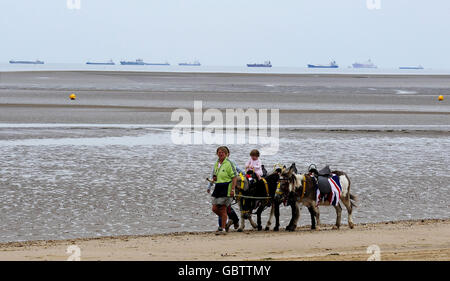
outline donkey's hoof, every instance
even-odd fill
[[[279,231],[279,227],[277,226],[275,227],[274,227],[273,231]]]
[[[269,225],[268,227],[267,225],[265,228],[265,231],[269,231],[270,229]]]
[[[243,229],[240,228],[236,231],[239,232],[243,232]]]
[[[339,230],[340,228],[340,226],[336,225],[335,225],[331,228],[334,230]]]
[[[353,223],[349,223],[349,228],[352,229],[354,228],[354,224]]]
[[[286,227],[286,231],[290,231],[291,232],[295,230],[296,226],[290,225]]]
[[[262,230],[262,226],[258,226],[257,228],[259,232],[260,231]]]

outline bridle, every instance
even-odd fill
[[[280,175],[280,176],[276,191],[276,195],[279,195],[282,202],[286,205],[290,191],[289,189],[290,179],[282,175]],[[286,187],[287,185],[287,189]]]
[[[277,188],[277,194],[278,194],[283,197],[282,198],[283,202],[287,201],[288,194],[292,191],[289,189],[289,185],[292,184],[294,185],[294,190],[291,192],[297,193],[297,179],[296,174],[293,173],[290,177],[288,177],[280,176],[280,179],[279,188]],[[303,174],[301,179],[299,188],[301,192],[299,200],[302,200],[304,197],[306,189],[306,176],[307,175]],[[286,187],[282,188],[280,187],[282,186],[287,186],[287,189]]]

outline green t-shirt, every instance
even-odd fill
[[[226,158],[219,167],[219,161],[216,161],[214,168],[214,176],[215,174],[217,178],[216,180],[216,184],[225,183],[229,183],[227,192],[227,196],[230,196],[230,194],[232,186],[232,181],[234,177],[238,176],[238,174],[236,170],[236,168],[233,163]]]

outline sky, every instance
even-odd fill
[[[0,0],[0,64],[13,59],[41,59],[48,63],[83,63],[89,60],[101,61],[111,59],[116,60],[142,58],[147,61],[176,63],[198,59],[203,65],[222,66],[237,66],[270,60],[274,66],[302,67],[309,63],[327,63],[333,59],[345,67],[356,61],[364,61],[370,58],[380,67],[396,67],[402,65],[422,65],[429,68],[450,69],[450,0],[371,0],[380,2],[380,9],[369,9],[365,0],[81,0],[81,9],[68,9],[67,0]]]

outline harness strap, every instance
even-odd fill
[[[242,173],[239,174],[241,181],[240,189],[243,190],[244,188],[244,183],[245,179],[243,175],[242,174]]]
[[[269,191],[268,184],[265,178],[262,178],[262,180],[264,183],[266,191],[266,195],[269,196],[270,196]]]
[[[301,201],[304,197],[306,186],[306,177],[304,174],[302,179],[303,183],[303,187],[301,197],[300,199]]]
[[[281,184],[282,183],[278,182],[276,192],[276,194],[282,195],[283,193],[280,189]]]

